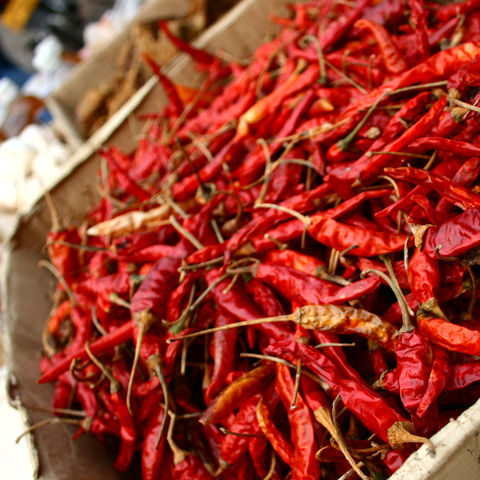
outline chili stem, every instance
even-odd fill
[[[417,158],[421,159],[428,160],[430,159],[430,155],[425,155],[408,152],[388,151],[370,151],[366,153],[367,157],[371,157],[375,155],[385,155],[400,156],[404,156],[413,158]],[[379,178],[383,178],[381,175]]]
[[[446,85],[448,81],[440,81],[424,84],[411,86],[400,88],[396,90],[382,94],[371,106],[366,113],[362,119],[350,133],[345,137],[337,142],[338,147],[343,151],[347,150],[351,142],[353,141],[357,134],[377,107],[386,97],[410,91],[415,90],[426,88],[433,88]]]
[[[327,84],[327,75],[325,65],[325,59],[322,47],[317,37],[310,34],[303,37],[302,41],[309,41],[313,43],[317,52],[319,66],[320,75],[318,83],[322,84]]]
[[[55,267],[54,265],[46,260],[41,260],[38,262],[38,266],[43,267],[50,271],[55,277],[62,285],[70,300],[72,304],[72,307],[76,305],[76,299],[72,291],[67,283],[63,277],[60,273]]]
[[[169,218],[169,220],[172,226],[194,246],[199,250],[204,248],[204,245],[190,233],[183,228],[183,227],[176,219],[172,214]]]
[[[287,207],[275,204],[267,203],[259,203],[253,208],[270,208],[282,211],[282,212],[287,213],[293,216],[299,220],[304,224],[305,228],[308,228],[311,220],[308,216],[305,216],[294,210]]]
[[[160,382],[164,398],[165,412],[162,422],[158,438],[154,449],[158,449],[162,438],[166,429],[167,421],[167,415],[170,410],[170,397],[165,377],[164,376],[163,369],[161,364],[161,360],[158,354],[153,354],[148,360],[148,364],[153,365],[153,369]]]
[[[295,379],[294,390],[292,399],[290,407],[290,410],[295,410],[297,407],[296,402],[300,386],[300,381],[302,370],[302,361],[300,360],[299,359],[296,368]]]
[[[86,342],[84,347],[87,354],[90,359],[100,370],[103,374],[110,382],[110,387],[112,392],[116,392],[120,390],[120,385],[119,381],[115,379],[111,373],[102,362],[100,362],[96,356],[91,352],[88,342]]]
[[[267,473],[267,475],[261,480],[271,480],[275,472],[276,462],[276,455],[274,450],[272,448],[271,456],[271,460],[269,470]]]
[[[479,113],[480,113],[480,107],[476,106],[460,100],[450,96],[449,95],[448,100],[451,102],[461,107],[463,107],[474,112]]]

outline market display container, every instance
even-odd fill
[[[2,284],[2,307],[7,333],[7,362],[9,371],[17,381],[16,395],[26,405],[49,405],[52,397],[52,385],[37,385],[42,329],[51,307],[50,297],[55,282],[47,271],[38,267],[38,261],[46,257],[45,239],[51,223],[45,200],[39,200],[30,212],[20,217],[14,233],[9,242]],[[93,152],[101,145],[117,145],[127,152],[135,146],[142,125],[136,121],[136,115],[159,110],[164,103],[164,94],[153,78],[132,98],[130,102],[77,152],[72,162],[72,171],[52,189],[51,194],[61,217],[73,221],[81,219],[98,198],[95,181],[100,158]],[[480,478],[480,400],[456,420],[451,422],[432,438],[438,452],[434,456],[423,445],[391,479],[396,480],[431,480]],[[38,455],[40,478],[51,480],[110,480],[129,477],[114,472],[111,466],[113,459],[93,436],[84,435],[74,442],[71,437],[76,427],[58,424],[39,429],[29,436],[33,446],[32,453]],[[203,34],[196,44],[213,51],[223,50],[238,58],[247,58],[270,30],[267,21],[269,13],[281,14],[288,0],[244,0],[220,21]],[[187,56],[181,55],[171,65],[168,73],[175,82],[192,85],[198,77]],[[28,418],[32,424],[46,418],[46,414],[28,410]]]
[[[75,117],[75,108],[88,90],[96,87],[113,76],[117,68],[117,58],[123,47],[129,38],[134,26],[153,22],[163,19],[183,18],[189,14],[192,4],[192,0],[177,0],[173,2],[166,0],[153,0],[144,6],[133,19],[122,28],[117,34],[90,57],[76,66],[64,83],[47,98],[47,105],[53,116],[56,127],[64,136],[68,144],[74,149],[82,145],[85,140],[82,130]]]

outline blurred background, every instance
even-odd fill
[[[176,49],[159,30],[158,21],[168,9],[169,29],[183,39],[191,41],[235,4],[237,0],[179,0],[167,2],[163,0],[0,0],[0,244],[4,242],[11,230],[18,212],[28,210],[38,197],[68,170],[69,158],[91,135],[95,134],[148,79],[153,73],[141,60],[140,52],[145,51],[162,66],[176,54]]]

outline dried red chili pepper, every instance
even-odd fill
[[[291,340],[271,345],[267,349],[270,353],[290,361],[296,361],[301,360],[304,365],[310,369],[340,395],[345,406],[355,414],[369,430],[373,432],[383,440],[390,443],[394,448],[410,441],[428,441],[414,435],[408,440],[410,434],[406,434],[404,428],[411,431],[412,425],[407,421],[380,396],[365,386],[343,376],[335,365],[317,350],[309,346]],[[371,415],[372,411],[378,412],[376,416]]]
[[[260,398],[257,407],[257,416],[258,422],[263,433],[271,445],[273,449],[285,463],[293,467],[294,465],[294,448],[288,440],[277,428],[274,423],[271,412],[278,401],[278,397],[275,398],[269,390],[267,390],[266,395]]]
[[[218,393],[225,384],[225,379],[227,374],[232,371],[235,359],[235,350],[237,339],[237,329],[231,329],[224,331],[216,332],[213,336],[213,351],[214,363],[210,383],[205,393],[206,399],[212,399],[214,395]],[[230,316],[220,309],[218,309],[215,319],[215,326],[220,326],[227,325],[236,321]]]
[[[325,269],[325,263],[317,258],[312,256],[303,254],[292,250],[271,250],[264,257],[264,262],[270,264],[273,266],[282,266],[297,270],[304,273],[314,276],[317,276],[320,270]]]
[[[328,51],[355,22],[362,14],[366,7],[370,4],[370,0],[361,0],[358,4],[347,13],[337,20],[332,22],[323,33],[319,36],[320,45],[324,51]]]
[[[165,445],[165,441],[163,437],[158,446],[157,444],[160,434],[165,413],[162,405],[157,405],[154,412],[150,416],[146,427],[144,433],[142,449],[142,478],[145,480],[154,480],[159,477],[162,469],[162,463]]]
[[[432,361],[432,353],[430,345],[419,333],[415,331],[401,333],[396,342],[395,351],[397,362],[396,370],[401,401],[406,409],[411,413],[416,415],[419,406],[427,390]]]
[[[255,277],[263,281],[280,292],[284,297],[301,305],[334,304],[344,303],[350,300],[355,299],[368,294],[376,290],[380,284],[380,280],[376,277],[370,277],[350,284],[343,287],[337,285],[304,273],[298,270],[293,269],[277,265],[259,264],[255,269]]]
[[[275,382],[275,387],[279,397],[287,411],[291,433],[291,441],[294,446],[293,461],[293,479],[317,479],[320,473],[320,469],[315,457],[317,447],[313,423],[310,412],[307,407],[300,393],[295,395],[295,386],[287,366],[277,364],[277,372]],[[295,403],[293,407],[292,402],[295,398]]]
[[[467,210],[456,216],[445,221],[437,227],[428,228],[424,242],[424,250],[425,254],[432,258],[438,258],[437,251],[444,257],[455,257],[466,253],[476,247],[480,245],[480,235],[479,224],[480,207],[476,207]]]
[[[410,281],[411,291],[423,310],[435,312],[442,314],[437,300],[438,290],[440,286],[440,274],[439,263],[437,259],[432,259],[419,250],[415,250],[414,254],[409,261],[408,270]]]
[[[430,49],[429,40],[429,34],[427,26],[427,16],[422,0],[409,0],[409,3],[411,19],[414,25],[415,34],[417,42],[417,49],[420,59],[428,58]]]
[[[466,387],[471,384],[480,380],[480,361],[476,360],[466,362],[462,363],[458,363],[450,367],[451,369],[451,373],[445,386],[445,391],[458,390]]]
[[[320,243],[327,246],[342,252],[348,249],[350,255],[370,257],[402,250],[406,240],[406,236],[404,234],[381,231],[372,231],[339,222],[331,218],[325,217],[319,215],[311,218],[311,222],[308,227],[308,231],[311,236]],[[356,248],[350,248],[356,245]]]
[[[128,409],[124,395],[119,391],[114,390],[111,394],[112,400],[116,408],[116,413],[120,427],[120,434],[121,440],[118,455],[114,465],[115,469],[122,472],[127,470],[133,459],[133,456],[135,452],[136,430],[134,421]]]
[[[464,326],[451,323],[441,318],[429,317],[422,315],[418,315],[417,322],[419,331],[425,338],[449,351],[454,351],[472,355],[480,355],[480,331],[473,330]]]
[[[94,355],[98,355],[112,350],[117,346],[132,338],[134,323],[133,321],[129,321],[112,331],[94,341],[90,345],[90,349]],[[38,383],[43,383],[50,382],[66,371],[67,371],[71,363],[75,358],[82,359],[88,358],[84,346],[75,351],[72,351],[66,356],[61,355],[59,359],[47,371],[46,370],[38,381]]]
[[[379,47],[385,66],[390,73],[397,74],[402,72],[407,69],[407,65],[402,55],[398,50],[393,40],[385,27],[371,20],[363,18],[356,21],[354,26],[360,29],[368,29],[373,35]]]
[[[266,381],[271,377],[273,373],[270,365],[264,365],[251,370],[226,387],[212,402],[204,412],[200,418],[200,422],[204,425],[208,425],[217,422],[233,411],[247,399],[251,396],[263,391],[266,385]]]
[[[183,103],[179,96],[178,92],[175,86],[171,80],[162,72],[159,66],[150,56],[143,52],[142,57],[145,61],[150,67],[161,83],[164,89],[169,101],[169,106],[173,109],[173,114],[177,117],[181,115],[184,109]]]
[[[432,368],[429,376],[427,388],[423,397],[417,409],[417,415],[422,418],[440,394],[446,387],[451,376],[452,368],[449,354],[441,348],[434,345],[433,348],[433,357]]]
[[[240,407],[230,431],[236,433],[244,434],[246,436],[240,436],[229,433],[226,434],[221,446],[221,455],[222,459],[231,465],[235,464],[244,455],[248,448],[249,441],[252,437],[247,435],[257,435],[261,432],[257,419],[257,407],[260,397],[259,395],[255,395],[244,402]]]
[[[167,22],[164,20],[159,20],[159,27],[172,42],[179,50],[187,53],[197,62],[201,64],[208,65],[212,64],[216,59],[214,56],[202,50],[197,49],[193,47],[188,43],[173,35],[168,26]]]

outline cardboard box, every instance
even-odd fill
[[[21,401],[28,405],[51,405],[52,385],[37,385],[42,329],[51,307],[50,296],[55,283],[50,274],[36,265],[45,256],[45,239],[51,223],[44,200],[39,200],[30,212],[20,217],[14,233],[9,242],[2,283],[2,306],[7,336],[7,362],[9,370],[18,380],[17,392]],[[164,101],[163,93],[153,79],[109,122],[76,153],[71,174],[59,182],[51,192],[61,218],[80,219],[98,199],[95,182],[99,159],[94,152],[98,146],[115,144],[127,152],[136,145],[136,130],[141,131],[134,115],[158,110]],[[480,440],[480,401],[432,438],[438,451],[434,457],[423,445],[390,480],[436,480],[480,478]],[[47,480],[111,480],[129,477],[121,476],[112,470],[112,456],[106,452],[93,436],[85,435],[75,441],[71,441],[75,427],[59,424],[37,430],[29,436],[35,446],[31,453],[38,454],[40,478]],[[203,34],[197,43],[211,51],[222,49],[239,58],[246,58],[263,39],[266,31],[265,20],[270,12],[281,13],[288,0],[244,0],[218,23]],[[193,84],[197,75],[186,56],[180,56],[171,66],[168,73],[176,82]],[[34,423],[45,418],[44,414],[29,409],[30,422]]]
[[[89,58],[75,67],[62,86],[50,95],[46,101],[48,107],[53,116],[56,127],[63,135],[73,150],[81,146],[85,140],[82,130],[75,117],[75,108],[87,91],[112,78],[117,68],[117,58],[123,46],[128,40],[133,27],[140,24],[151,23],[159,20],[186,17],[190,12],[192,5],[192,0],[153,0],[145,5],[130,23],[129,23],[116,35]]]

